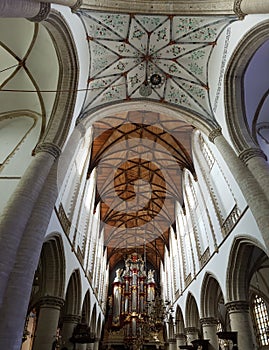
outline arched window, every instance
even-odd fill
[[[254,326],[256,334],[257,342],[260,346],[264,346],[269,345],[269,330],[268,326],[269,318],[267,307],[265,302],[262,297],[256,294],[255,294],[252,300],[252,307],[254,322]]]

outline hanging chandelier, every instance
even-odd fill
[[[116,274],[112,286],[113,291],[110,302],[111,306],[110,313],[110,329],[115,331],[123,329],[124,339],[124,343],[134,349],[140,349],[144,343],[153,343],[157,344],[161,342],[164,322],[169,319],[172,310],[170,301],[164,302],[157,291],[158,289],[154,278],[155,270],[147,270],[145,266],[145,262],[140,254],[135,253],[131,253],[125,261],[125,269],[116,269]]]

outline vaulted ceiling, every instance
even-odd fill
[[[210,88],[208,80],[208,64],[211,53],[221,32],[235,17],[228,16],[210,17],[203,17],[199,16],[193,17],[166,15],[158,15],[122,14],[95,12],[84,10],[80,10],[79,15],[85,27],[86,35],[83,39],[88,41],[90,60],[88,86],[88,90],[83,109],[83,115],[87,115],[95,109],[108,104],[141,99],[148,99],[160,102],[164,104],[172,104],[200,115],[206,120],[213,119],[209,93]]]
[[[221,32],[236,17],[226,16],[208,17],[196,16],[152,15],[139,14],[98,12],[82,9],[78,14],[85,28],[86,36],[83,40],[87,40],[90,58],[88,82],[88,88],[81,115],[82,119],[101,107],[126,102],[122,112],[105,118],[93,124],[93,145],[89,170],[89,177],[93,170],[97,169],[97,182],[95,206],[100,205],[102,227],[105,234],[105,244],[108,248],[108,259],[112,268],[122,256],[133,250],[143,253],[146,248],[148,260],[157,268],[164,255],[164,251],[168,244],[170,231],[175,228],[176,202],[183,206],[182,185],[181,178],[183,169],[187,169],[195,176],[191,152],[191,135],[194,127],[181,121],[169,118],[163,114],[143,110],[137,111],[128,110],[128,102],[148,100],[177,107],[200,116],[206,122],[214,121],[210,100],[210,89],[208,75],[208,65],[212,51],[216,45]]]
[[[89,176],[96,168],[97,182],[95,208],[100,205],[102,226],[105,234],[105,244],[108,248],[108,257],[112,266],[125,254],[135,249],[139,253],[143,254],[146,247],[148,261],[157,266],[164,255],[164,247],[168,245],[170,228],[175,226],[175,217],[176,203],[183,203],[181,184],[181,177],[183,169],[187,169],[195,176],[191,153],[191,135],[194,128],[181,121],[172,119],[159,113],[142,111],[128,111],[107,117],[93,124],[93,140],[91,158],[88,172]]]

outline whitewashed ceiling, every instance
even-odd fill
[[[212,51],[217,43],[218,37],[224,28],[236,18],[230,16],[218,17],[196,17],[140,15],[93,12],[86,10],[81,10],[79,15],[85,26],[91,59],[89,69],[88,90],[83,109],[83,115],[87,115],[92,110],[109,103],[142,99],[147,99],[175,105],[196,113],[208,119],[213,118],[209,95],[208,74],[208,63]]]

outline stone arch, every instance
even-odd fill
[[[81,319],[81,323],[88,324],[89,324],[90,318],[90,308],[91,304],[90,295],[89,289],[85,294],[82,306]]]
[[[81,279],[80,274],[78,269],[76,269],[72,274],[69,280],[69,281],[66,292],[65,301],[64,311],[65,315],[79,315],[80,313],[81,301]]]
[[[101,314],[99,313],[97,321],[96,337],[98,339],[100,339],[102,332],[102,325]]]
[[[184,322],[183,314],[181,309],[179,305],[177,305],[175,317],[176,334],[183,334],[184,332],[185,327]]]
[[[196,301],[194,297],[191,293],[189,293],[186,300],[186,309],[185,313],[186,327],[195,327],[199,328],[199,314],[198,307]]]
[[[174,339],[175,335],[174,326],[173,318],[171,314],[170,316],[167,323],[169,324],[167,324],[168,328],[168,338],[170,339]]]
[[[56,297],[63,298],[64,294],[64,288],[66,268],[65,256],[64,251],[63,242],[61,236],[57,234],[52,235],[47,237],[47,239],[44,243],[42,248],[38,265],[34,277],[32,290],[31,297],[29,305],[30,310],[38,301],[41,297],[47,295]]]
[[[127,110],[130,111],[142,111],[140,110],[148,111],[165,114],[175,119],[184,121],[188,124],[191,125],[200,130],[206,135],[208,135],[214,130],[219,129],[219,124],[212,118],[210,121],[209,119],[205,120],[199,115],[192,112],[187,111],[175,106],[171,105],[165,105],[161,103],[153,101],[133,101],[129,102],[126,102],[114,104],[112,102],[111,105],[105,107],[99,108],[82,119],[80,120],[80,124],[84,125],[86,130],[95,122],[107,116],[110,116],[114,113],[119,113]]]
[[[212,274],[206,273],[206,274],[203,281],[201,289],[201,317],[212,317],[216,319],[220,318],[219,317],[219,311],[220,305],[218,304],[224,304],[224,299],[222,291],[220,286],[217,280]]]
[[[225,94],[224,92],[226,115],[226,121],[228,128],[228,130],[235,148],[239,154],[245,150],[250,148],[259,149],[259,147],[251,136],[246,122],[242,89],[243,85],[244,74],[249,63],[249,62],[256,51],[265,41],[269,39],[268,20],[257,25],[249,32],[245,35],[231,57],[226,72],[224,82]]]
[[[48,31],[54,44],[57,54],[60,72],[53,112],[48,126],[40,145],[36,148],[45,147],[41,144],[53,144],[61,149],[65,142],[69,132],[73,117],[73,114],[77,98],[77,94],[74,92],[77,90],[79,75],[79,64],[78,55],[76,51],[76,46],[70,29],[67,23],[64,19],[62,15],[55,10],[51,10],[49,16],[41,23]]]
[[[234,241],[230,251],[229,261],[227,271],[226,287],[227,289],[227,301],[229,302],[239,300],[249,300],[249,289],[251,284],[251,280],[255,272],[268,261],[268,257],[264,250],[261,246],[259,242],[253,239],[241,236],[242,237],[237,237]]]
[[[91,333],[93,333],[96,337],[97,335],[97,326],[96,322],[97,318],[97,309],[96,302],[93,307],[91,315],[90,324]]]
[[[187,296],[186,302],[185,315],[185,322],[186,326],[185,331],[188,345],[189,343],[190,345],[192,341],[197,339],[201,337],[201,332],[200,319],[199,312],[196,300],[193,295],[189,292]]]

